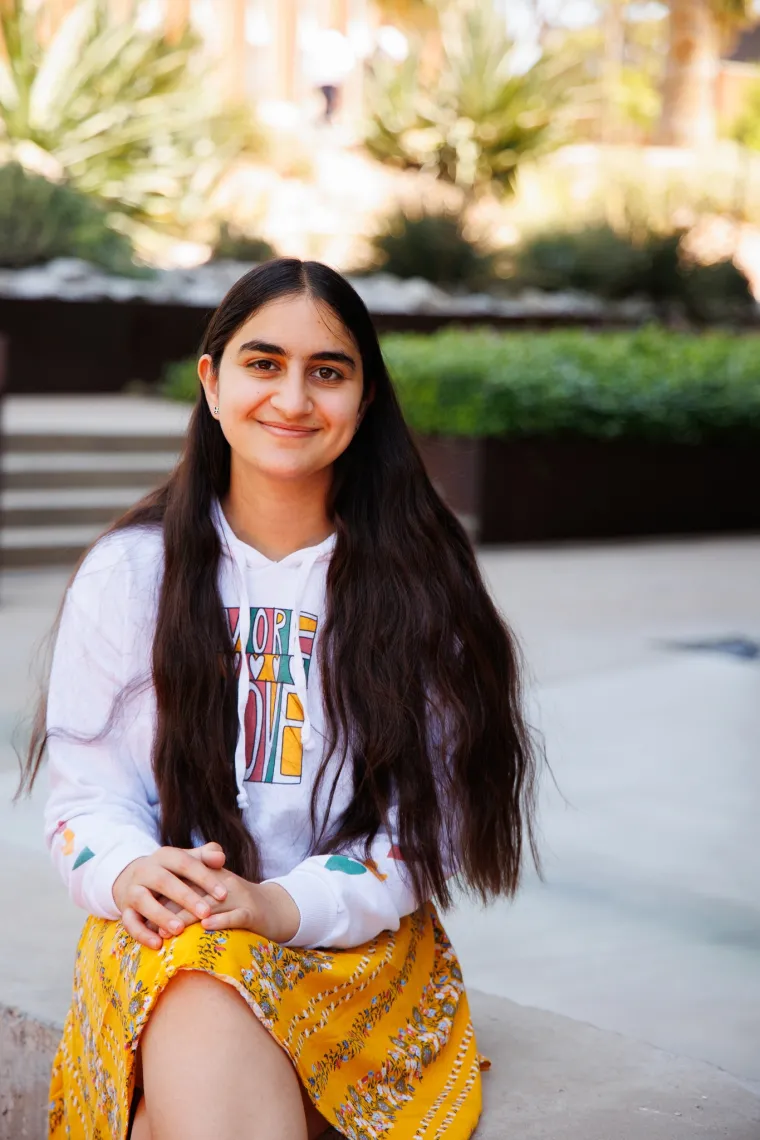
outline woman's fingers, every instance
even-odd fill
[[[149,929],[148,925],[132,907],[127,907],[122,911],[121,921],[126,931],[138,942],[151,949],[160,949],[162,945],[162,940],[160,936]]]
[[[207,866],[202,859],[189,852],[174,848],[166,848],[162,866],[174,875],[200,889],[200,894],[208,894],[221,901],[226,897],[227,891],[220,877],[221,871]],[[192,898],[186,895],[177,896],[173,891],[161,890],[167,897],[181,903],[187,909],[194,910]]]
[[[154,924],[159,931],[163,929],[173,935],[181,933],[185,926],[178,917],[178,916],[160,902],[153,890],[146,886],[137,886],[133,891],[130,906],[140,915],[141,919],[146,919]],[[207,906],[204,914],[209,914]],[[164,893],[162,889],[159,893]]]
[[[205,930],[240,929],[247,929],[256,932],[251,923],[251,917],[248,910],[236,909],[234,910],[213,914],[202,920],[201,924]]]
[[[221,868],[226,860],[226,855],[222,847],[217,843],[211,842],[196,848],[186,849],[189,854],[205,863],[208,866],[217,869]]]

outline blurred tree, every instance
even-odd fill
[[[367,150],[376,158],[404,169],[429,171],[445,182],[458,186],[469,199],[486,191],[500,195],[512,193],[519,163],[563,142],[572,94],[571,76],[566,67],[557,68],[551,59],[542,59],[527,71],[516,72],[512,66],[514,46],[496,12],[484,5],[469,3],[442,8],[442,57],[434,81],[419,84],[419,54],[414,50],[403,64],[377,63],[368,80],[369,105],[374,109],[365,137]]]
[[[195,38],[186,30],[169,43],[160,30],[148,31],[110,17],[108,0],[80,0],[64,17],[47,44],[40,42],[37,7],[26,0],[1,0],[0,30],[6,51],[0,54],[0,158],[14,159],[49,176],[65,177],[71,184],[116,208],[125,217],[125,229],[143,224],[168,226],[179,232],[205,211],[210,190],[243,147],[256,142],[245,113],[223,111],[210,83],[203,80]]]
[[[560,66],[577,67],[576,89],[577,109],[574,124],[574,137],[579,141],[618,143],[647,142],[658,119],[661,103],[659,91],[662,75],[662,60],[666,46],[666,21],[656,12],[651,16],[632,3],[622,3],[618,0],[602,0],[598,9],[598,19],[585,27],[570,29],[546,25],[542,50]]]
[[[659,144],[675,146],[698,146],[714,142],[717,135],[716,81],[720,58],[730,39],[740,29],[754,20],[754,0],[669,0],[670,20],[669,47],[663,89],[663,103],[657,138]]]

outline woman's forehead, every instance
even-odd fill
[[[242,344],[252,340],[263,341],[283,348],[287,355],[308,355],[333,348],[346,351],[357,347],[353,337],[340,318],[326,303],[305,295],[300,295],[293,297],[284,297],[267,303],[250,316],[233,336],[230,346],[236,352]]]

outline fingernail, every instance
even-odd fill
[[[210,907],[204,903],[199,903],[196,908],[196,913],[199,918],[203,918],[207,917],[210,913]]]
[[[226,889],[221,886],[214,887],[214,895],[217,899],[222,900],[226,897]]]
[[[171,922],[169,927],[172,933],[178,934],[182,931],[183,927],[182,923],[176,920]]]

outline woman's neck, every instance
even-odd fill
[[[251,546],[273,561],[279,561],[294,551],[320,543],[332,533],[334,527],[327,513],[327,498],[331,477],[330,471],[300,481],[270,480],[247,472],[245,480],[236,477],[232,470],[229,490],[222,502],[224,514],[233,532],[239,540]]]

